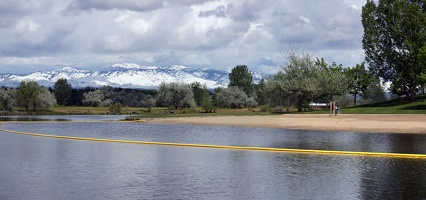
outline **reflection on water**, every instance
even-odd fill
[[[121,120],[125,119],[126,115],[30,115],[26,116],[0,116],[0,121],[52,121],[112,121]]]
[[[155,141],[177,143],[188,143],[222,145],[245,146],[252,146],[282,148],[309,149],[351,151],[383,152],[394,153],[409,153],[426,154],[426,136],[421,134],[391,134],[369,133],[339,132],[291,130],[264,128],[238,127],[204,126],[182,125],[164,125],[145,123],[119,123],[93,122],[87,123],[83,122],[31,123],[13,123],[7,122],[2,127],[6,129],[27,132],[84,137],[92,137],[110,139],[117,139],[147,141]]]
[[[297,154],[174,147],[91,142],[33,137],[0,132],[0,199],[422,199],[426,198],[426,160],[417,159]],[[335,133],[304,131],[291,131],[276,129],[258,129],[248,128],[163,125],[136,123],[4,123],[2,128],[43,133],[96,137],[163,141],[258,146],[346,148],[351,149],[357,148],[390,151],[402,150],[406,151],[425,152],[425,140],[423,136],[406,135],[409,139],[395,134]],[[404,148],[399,146],[398,139],[403,146],[413,142],[415,147]]]

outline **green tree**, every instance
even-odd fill
[[[194,97],[195,103],[196,101],[197,106],[200,106],[202,101],[203,95],[203,89],[201,85],[201,83],[197,82],[193,82],[192,84],[191,82],[191,87]]]
[[[284,84],[286,84],[285,78],[286,80],[286,75],[281,71],[275,75],[270,78],[267,82],[266,87],[267,98],[269,102],[269,107],[279,106],[279,109],[276,111],[282,111],[283,104],[284,105],[286,105],[288,111],[290,108],[290,98],[291,94],[289,90],[288,92],[288,87]]]
[[[47,109],[54,105],[56,102],[56,100],[53,94],[48,90],[40,86],[36,81],[32,80],[28,80],[26,81],[22,81],[20,84],[19,88],[17,90],[17,105],[24,108],[26,112],[32,111],[43,110]]]
[[[220,107],[219,106],[217,99],[217,95],[225,88],[219,87],[218,87],[214,89],[212,96],[212,98],[214,106]]]
[[[194,96],[190,85],[182,83],[175,83],[177,82],[170,83],[164,83],[164,82],[160,84],[159,90],[156,102],[157,105],[166,107],[173,106],[177,109],[182,109],[188,107],[193,108],[196,106],[195,103]]]
[[[0,109],[3,110],[11,112],[15,109],[16,103],[16,99],[17,93],[16,89],[12,88],[0,88]]]
[[[364,27],[364,33],[362,42],[366,55],[366,59],[372,72],[386,81],[392,81],[394,92],[397,91],[404,93],[410,101],[414,101],[419,83],[418,75],[424,71],[424,65],[421,65],[418,58],[419,51],[426,42],[426,21],[425,2],[417,0],[379,0],[377,6],[374,0],[368,0],[362,10],[362,23]]]
[[[283,71],[275,75],[281,90],[294,95],[297,97],[297,102],[298,112],[302,111],[304,101],[312,95],[320,90],[318,76],[318,68],[315,63],[311,57],[308,53],[304,53],[300,55],[295,51],[289,51],[287,59],[287,63],[281,67]]]
[[[122,110],[123,105],[121,103],[117,102],[118,103],[115,103],[109,106],[109,110],[111,114],[119,114],[123,111]]]
[[[116,93],[113,87],[109,86],[104,86],[100,88],[93,91],[85,92],[83,95],[82,103],[85,105],[96,107],[108,107],[114,103],[117,102]]]
[[[266,105],[267,103],[268,97],[268,93],[266,84],[264,79],[262,78],[257,85],[255,85],[256,96],[258,101],[259,105]]]
[[[46,110],[50,108],[57,103],[55,96],[49,90],[45,88],[41,88],[41,92],[37,95],[36,102],[36,106],[34,109],[34,111],[39,110]]]
[[[316,64],[318,68],[318,72],[317,76],[319,85],[319,90],[316,91],[317,96],[326,95],[329,97],[330,101],[333,101],[333,95],[340,95],[346,93],[347,87],[346,80],[346,76],[343,71],[342,64],[338,65],[334,62],[330,65],[329,65],[325,62],[324,58],[320,59],[317,58]]]
[[[417,80],[418,80],[421,87],[422,92],[423,94],[425,93],[426,79],[426,42],[421,49],[419,51],[418,57],[420,65],[424,68],[422,68],[422,73],[418,74],[417,76]]]
[[[252,97],[248,97],[243,90],[242,90],[238,87],[229,87],[224,89],[223,89],[219,92],[216,94],[216,98],[217,104],[221,107],[225,107],[233,109],[238,108],[249,107],[253,107],[257,106],[257,102]]]
[[[63,106],[67,105],[70,99],[71,98],[72,88],[71,84],[68,83],[67,79],[63,78],[61,78],[56,81],[54,85],[54,94],[58,104]]]
[[[367,70],[366,69],[364,65],[364,61],[360,64],[356,64],[356,66],[352,68],[346,68],[344,69],[344,73],[346,74],[349,93],[353,95],[354,97],[353,101],[354,107],[356,104],[357,96],[366,92],[368,88],[368,87],[374,80],[374,75]]]
[[[18,87],[17,92],[17,103],[20,107],[24,108],[26,112],[33,111],[35,111],[37,108],[38,95],[42,92],[42,88],[41,87],[36,81],[32,80],[25,80],[20,83],[19,89]]]
[[[245,65],[239,65],[232,69],[231,73],[229,73],[229,78],[230,82],[228,86],[229,87],[238,87],[242,90],[250,97],[253,93],[254,88],[253,85],[253,79],[252,75],[248,70],[247,66]]]
[[[212,97],[210,95],[206,84],[204,84],[202,90],[201,96],[201,100],[202,98],[200,106],[204,109],[206,113],[208,112],[212,112],[212,110],[215,110],[215,106],[214,108]]]
[[[373,78],[371,82],[369,84],[367,88],[362,95],[361,95],[364,101],[364,103],[377,103],[382,102],[387,100],[383,87],[381,86],[380,79],[376,78]]]

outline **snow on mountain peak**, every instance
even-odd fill
[[[4,74],[0,76],[0,86],[13,87],[17,87],[21,81],[26,79],[35,80],[45,87],[52,87],[56,81],[61,78],[66,78],[74,88],[93,87],[99,87],[105,85],[109,85],[113,87],[140,88],[156,88],[163,82],[169,83],[179,81],[190,84],[196,81],[202,84],[206,84],[208,88],[214,88],[226,86],[229,83],[228,72],[224,71],[205,68],[192,68],[179,65],[173,65],[169,67],[143,66],[130,63],[125,63],[121,64],[115,64],[108,68],[96,71],[79,69],[68,66],[56,70],[30,73],[25,75]],[[254,83],[261,79],[257,76],[253,74]]]
[[[158,69],[158,67],[154,66],[142,66],[137,64],[131,63],[122,63],[120,64],[115,64],[111,66],[114,69],[123,69],[127,70],[138,69]]]
[[[116,68],[131,69],[137,69],[141,68],[141,66],[137,64],[131,63],[122,63],[120,64],[116,64],[112,65],[112,68]]]
[[[180,65],[173,65],[168,68],[168,69],[172,70],[176,70],[176,71],[180,70],[187,69],[187,67]]]
[[[65,66],[67,67],[64,67],[60,70],[65,71],[75,71],[76,69],[70,66]]]

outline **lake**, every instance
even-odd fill
[[[272,152],[146,145],[69,140],[37,137],[0,132],[0,199],[426,199],[426,159],[401,158]],[[264,128],[152,124],[148,123],[135,123],[109,122],[114,117],[96,116],[74,116],[60,122],[47,121],[41,122],[3,122],[2,129],[59,135],[128,140],[225,145],[252,146],[286,148],[409,153],[426,154],[426,135],[312,131],[304,131]],[[52,116],[47,120],[54,120],[59,117]]]

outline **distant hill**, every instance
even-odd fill
[[[129,63],[116,64],[103,70],[94,71],[79,69],[71,67],[64,67],[60,69],[49,71],[42,71],[19,75],[15,74],[0,74],[0,86],[11,87],[17,87],[22,80],[34,80],[46,87],[52,87],[57,80],[61,78],[66,78],[73,88],[95,87],[99,87],[107,85],[114,87],[129,88],[156,88],[163,82],[169,83],[172,82],[181,82],[188,83],[199,82],[203,85],[206,84],[208,88],[215,88],[229,85],[228,71],[224,71],[205,68],[194,68],[177,65],[167,67],[145,66]],[[261,78],[265,78],[270,75],[263,73],[252,72],[254,82],[257,83]]]

